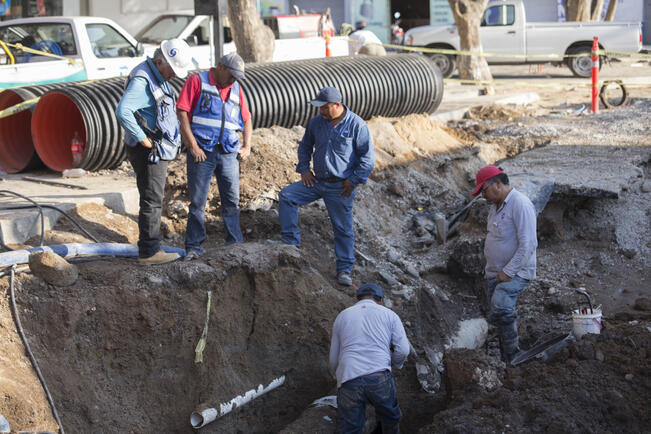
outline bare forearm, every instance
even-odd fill
[[[248,148],[251,146],[252,126],[252,122],[249,118],[244,124],[243,137],[243,147]]]
[[[181,110],[177,110],[177,116],[179,120],[180,127],[180,131],[183,141],[186,145],[186,147],[191,148],[198,146],[196,140],[193,135],[191,129],[189,120],[187,112]]]

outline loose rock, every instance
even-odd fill
[[[42,278],[47,282],[56,286],[69,286],[75,283],[79,274],[78,269],[75,265],[68,262],[60,256],[50,251],[32,253],[29,257],[29,265],[31,272]]]

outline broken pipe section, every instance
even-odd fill
[[[285,376],[278,377],[280,378],[275,379],[265,388],[260,384],[257,389],[252,389],[246,392],[243,396],[239,395],[228,402],[219,404],[219,409],[215,408],[201,408],[192,413],[190,421],[193,428],[200,428],[229,413],[235,409],[272,390],[283,384],[285,380]]]

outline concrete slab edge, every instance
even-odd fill
[[[484,103],[478,103],[473,105],[494,104],[502,105],[509,104],[529,104],[540,100],[539,94],[535,92],[530,92],[526,93],[518,94],[493,101],[487,101]],[[429,115],[431,119],[444,123],[450,121],[463,119],[464,115],[469,111],[469,107],[446,112]]]

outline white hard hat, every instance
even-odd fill
[[[191,55],[189,46],[183,39],[170,39],[161,42],[160,47],[165,59],[169,64],[177,77],[184,78],[188,75],[188,70],[197,69],[198,65],[195,59]]]

